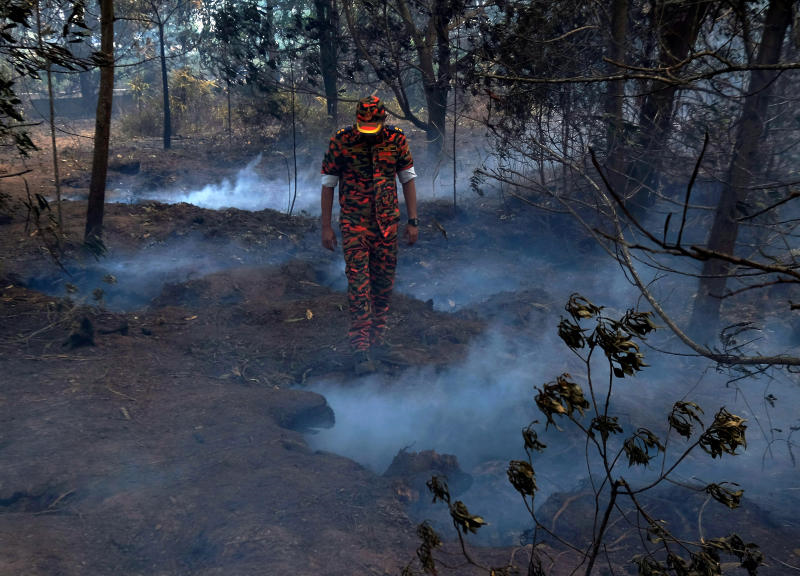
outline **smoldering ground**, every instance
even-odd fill
[[[544,427],[544,418],[534,404],[535,389],[567,371],[587,390],[585,371],[555,335],[558,310],[552,310],[535,325],[509,335],[502,327],[495,328],[475,342],[467,360],[442,371],[412,370],[393,380],[374,375],[354,385],[319,382],[313,387],[327,398],[336,415],[336,426],[309,438],[313,447],[343,454],[383,474],[399,450],[430,451],[456,455],[463,470],[473,476],[472,488],[456,496],[470,505],[470,510],[485,517],[491,526],[478,535],[477,541],[494,544],[513,542],[531,524],[528,514],[504,475],[509,459],[525,459],[521,431],[531,420],[540,420],[536,428],[547,448],[533,457],[538,482],[537,503],[544,503],[552,493],[582,489],[587,481],[586,439],[565,420],[556,422],[564,431]],[[779,516],[784,512],[776,502],[797,488],[789,427],[800,424],[796,413],[800,392],[791,378],[749,379],[746,384],[731,384],[729,375],[717,373],[705,363],[672,358],[648,349],[646,360],[650,366],[636,376],[615,382],[610,412],[617,416],[626,436],[644,426],[666,439],[668,414],[676,400],[696,401],[705,411],[704,420],[707,426],[721,407],[748,420],[748,445],[736,455],[717,460],[698,449],[682,463],[674,478],[694,487],[722,481],[739,482],[748,497]],[[649,469],[628,469],[620,462],[620,474],[633,483],[644,485],[662,470],[659,457]],[[439,518],[445,531],[447,523],[441,504],[416,506],[416,519]],[[665,460],[668,469],[689,444],[672,435]],[[601,361],[595,364],[593,386],[601,399],[609,379]],[[764,402],[771,393],[780,394],[779,402]],[[599,474],[599,461],[593,457],[591,469]],[[430,499],[422,492],[420,502]],[[781,421],[783,428],[770,427]]]
[[[527,209],[491,195],[463,201],[461,210],[454,212],[442,201],[423,204],[420,214],[427,221],[420,242],[412,248],[401,247],[397,291],[431,303],[436,309],[474,313],[489,320],[491,329],[474,343],[465,361],[442,369],[410,369],[391,380],[382,374],[352,382],[315,381],[310,387],[326,396],[336,415],[336,426],[308,437],[313,447],[345,455],[381,474],[401,449],[453,454],[473,479],[473,487],[457,496],[493,524],[486,536],[494,543],[506,543],[531,523],[505,476],[505,462],[524,457],[520,430],[534,419],[544,420],[533,403],[534,388],[568,371],[583,385],[586,373],[555,334],[565,299],[577,291],[617,316],[640,302],[639,295],[615,262],[582,241],[567,218],[531,216]],[[738,481],[750,496],[778,515],[781,511],[784,491],[798,488],[793,479],[792,428],[798,426],[796,408],[800,400],[796,381],[776,373],[772,381],[765,376],[732,382],[736,374],[717,373],[709,363],[660,354],[659,349],[678,349],[665,329],[650,340],[654,348],[645,348],[647,367],[640,375],[615,383],[612,407],[626,433],[644,425],[660,435],[666,432],[666,415],[676,400],[692,400],[704,407],[706,423],[721,406],[748,419],[748,445],[741,455],[715,460],[701,452],[685,460],[678,472],[680,479],[693,484],[729,480]],[[153,287],[242,265],[275,265],[285,258],[311,258],[325,284],[345,290],[340,253],[328,254],[319,245],[318,231],[312,231],[300,241],[301,248],[276,256],[268,246],[249,252],[236,243],[215,248],[211,257],[206,238],[171,240],[130,256],[110,257],[87,285],[100,282],[108,273],[117,276],[119,286],[143,294]],[[210,209],[229,207],[286,211],[290,201],[290,182],[264,180],[254,160],[235,180],[181,194],[152,192],[144,196],[162,201],[195,203]],[[564,425],[564,433],[538,424],[547,450],[534,460],[539,485],[538,502],[544,502],[551,493],[580,487],[587,477],[584,442]],[[657,284],[658,272],[649,271],[644,281],[653,282],[670,309],[680,314],[692,289],[688,283]],[[319,213],[319,185],[314,172],[299,187],[294,210]],[[533,290],[521,307],[501,306],[523,290]],[[598,367],[593,380],[601,390],[608,377]],[[631,480],[646,480],[648,472],[625,472]],[[673,440],[669,452],[681,453],[681,443]],[[114,302],[109,287],[107,303]]]

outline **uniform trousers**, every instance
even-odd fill
[[[342,243],[348,282],[348,296],[350,320],[349,337],[354,350],[367,350],[370,346],[382,344],[386,333],[388,312],[394,281],[397,261],[398,225],[394,224],[382,232],[377,222],[355,223],[341,220]]]

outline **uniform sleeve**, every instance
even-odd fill
[[[401,184],[405,184],[411,180],[417,177],[414,167],[412,166],[411,168],[398,172],[397,174]]]
[[[397,172],[403,172],[413,167],[413,161],[407,140],[404,134],[400,133],[398,140],[398,160],[396,166]]]
[[[331,137],[328,149],[324,156],[321,172],[324,175],[335,176],[338,180],[339,170],[336,160],[339,155],[339,146],[336,137]]]

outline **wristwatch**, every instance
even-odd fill
[[[408,225],[416,227],[419,227],[419,218],[409,218],[407,224],[408,222]]]

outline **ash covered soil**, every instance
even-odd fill
[[[114,149],[105,227],[107,255],[98,260],[80,246],[86,203],[75,199],[62,203],[66,239],[60,261],[68,276],[45,253],[43,235],[22,209],[0,223],[0,561],[0,575],[215,574],[374,575],[399,574],[418,544],[409,508],[422,499],[418,481],[431,470],[414,468],[385,477],[347,458],[309,448],[308,432],[334,425],[335,415],[323,396],[309,390],[320,380],[345,388],[357,386],[348,352],[346,299],[334,258],[320,247],[318,219],[274,211],[210,210],[187,204],[115,203],[115,190],[123,189],[127,199],[163,186],[186,190],[230,177],[250,158],[181,143],[168,153],[134,143]],[[500,329],[510,336],[540,324],[563,304],[550,290],[543,271],[531,271],[540,281],[453,311],[452,305],[396,294],[392,307],[391,336],[402,358],[381,366],[380,377],[388,388],[410,372],[426,378],[464,361],[471,346],[502,316]],[[530,229],[547,225],[519,206],[474,203],[476,213],[455,215],[447,204],[423,201],[423,240],[412,249],[402,247],[399,280],[413,268],[416,283],[435,283],[441,262],[474,262],[454,248],[466,242],[490,262],[499,242],[524,242]],[[798,564],[797,529],[787,530],[756,508],[749,509],[747,538],[765,543],[775,557]],[[552,522],[574,522],[576,538],[586,529],[579,522],[595,504],[579,492],[555,495],[548,503]],[[88,188],[88,150],[66,146],[63,156],[65,192],[79,198]],[[52,195],[47,157],[29,160],[28,190]],[[525,551],[502,547],[481,550],[485,562],[503,563],[512,552],[523,565]],[[0,180],[0,190],[18,199],[26,196],[20,178]],[[704,502],[686,501],[685,521],[689,525]],[[618,552],[636,540],[614,532]],[[6,157],[5,173],[18,170]],[[787,574],[775,563],[769,574]],[[717,521],[737,525],[726,516]]]

